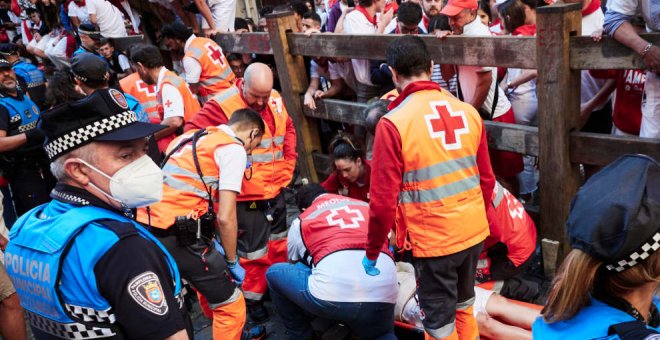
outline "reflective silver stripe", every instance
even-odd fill
[[[147,101],[140,104],[145,108],[152,107],[159,105],[157,100],[150,100],[152,101]]]
[[[217,309],[215,308],[221,307],[227,305],[236,301],[240,298],[241,294],[241,291],[240,291],[237,286],[232,294],[228,299],[220,303],[214,304],[209,303],[209,308],[212,310]]]
[[[176,179],[166,173],[164,176],[164,184],[172,188],[183,191],[192,193],[201,198],[208,201],[208,193],[180,180]]]
[[[496,196],[492,203],[495,208],[497,208],[501,202],[503,198],[505,189],[497,182],[496,181],[495,186]]]
[[[199,177],[198,173],[187,170],[172,164],[168,162],[162,169],[163,173],[167,174],[175,174],[188,177],[196,181],[199,181]],[[203,179],[207,186],[213,188],[217,188],[219,179],[214,176],[203,176]]]
[[[254,300],[258,301],[262,299],[264,294],[247,291],[245,291],[243,292],[245,299],[250,300]]]
[[[434,188],[423,190],[418,190],[404,191],[400,193],[399,197],[400,203],[423,203],[437,201],[457,194],[468,190],[477,187],[480,182],[479,175],[474,175],[476,176],[469,177],[456,182]]]
[[[170,83],[174,86],[178,88],[179,86],[183,84],[183,81],[179,78],[173,75],[167,75],[165,79],[169,80]]]
[[[220,81],[226,80],[228,76],[229,76],[231,71],[230,68],[226,68],[219,76],[212,77],[200,82],[202,85],[209,86],[214,84]]]
[[[279,240],[287,237],[288,233],[288,231],[286,230],[282,232],[279,233],[271,234],[270,233],[269,240],[272,241]]]
[[[451,160],[450,160],[432,165],[425,168],[405,172],[403,176],[403,183],[414,182],[419,182],[428,180],[464,169],[472,167],[477,165],[476,160],[476,156],[467,156],[467,157]]]
[[[475,297],[473,297],[463,302],[458,302],[456,305],[456,310],[465,310],[472,306],[473,305],[475,301]]]
[[[233,86],[228,89],[215,95],[212,99],[215,101],[220,104],[232,96],[238,94],[238,88],[234,86]]]
[[[328,204],[319,209],[316,210],[310,214],[306,218],[307,220],[316,218],[322,214],[327,211],[344,207],[350,205],[365,206],[369,206],[369,204],[361,201],[359,203],[353,200],[345,199],[334,203]]]
[[[263,138],[260,144],[260,147],[264,148],[268,148],[270,147],[272,142],[274,141],[276,145],[280,145],[284,143],[285,137],[283,136],[274,136],[276,137],[268,138]]]
[[[436,339],[443,339],[447,337],[453,333],[454,331],[455,326],[455,322],[452,322],[448,324],[436,329],[432,329],[425,327],[424,328],[425,331],[432,337]]]
[[[267,245],[266,247],[260,249],[252,252],[244,252],[240,250],[237,250],[237,252],[238,256],[249,260],[253,260],[258,259],[266,255],[268,250],[268,249]]]
[[[253,163],[264,163],[271,162],[275,160],[279,160],[283,159],[283,153],[282,151],[278,151],[273,155],[272,153],[258,154],[254,154],[252,155]]]
[[[204,52],[203,50],[195,46],[189,46],[189,50],[194,58],[199,59],[200,59]]]

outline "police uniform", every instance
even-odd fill
[[[186,328],[181,285],[178,268],[172,258],[152,235],[130,218],[130,210],[118,211],[84,189],[59,182],[51,194],[53,201],[35,208],[20,218],[10,232],[10,241],[5,254],[7,272],[13,281],[37,339],[67,338],[72,339],[110,338],[163,339]],[[51,161],[74,149],[96,140],[121,141],[138,139],[157,132],[162,126],[139,123],[123,98],[112,94],[107,90],[98,90],[86,99],[61,106],[44,115],[42,126],[47,136],[45,148]]]
[[[38,106],[18,90],[15,97],[0,91],[0,130],[5,131],[7,136],[13,136],[25,133],[27,138],[27,142],[15,150],[3,152],[0,156],[0,166],[2,167],[3,175],[9,182],[13,200],[17,215],[21,215],[30,209],[49,200],[49,193],[55,183],[48,166],[48,160],[41,147],[42,138],[36,128],[40,113]],[[11,65],[4,59],[0,59],[0,67],[8,67]]]
[[[46,79],[44,74],[36,65],[19,60],[13,63],[13,67],[21,88],[29,94],[31,100],[35,102],[40,109],[45,109],[49,106],[46,102]]]
[[[571,318],[550,322],[539,316],[532,326],[533,339],[619,339],[628,340],[660,338],[660,317],[658,313],[660,298],[655,293],[648,297],[650,304],[648,311],[639,311],[621,295],[638,294],[644,285],[657,284],[654,278],[645,278],[635,282],[636,287],[618,294],[615,289],[606,289],[611,280],[618,280],[621,286],[630,287],[631,276],[626,277],[625,271],[644,264],[648,270],[643,270],[638,273],[656,272],[646,261],[652,261],[660,246],[660,163],[646,155],[625,155],[616,160],[590,178],[580,189],[572,201],[566,225],[567,237],[572,248],[581,252],[600,264],[592,278],[585,276],[577,278],[593,281],[584,296],[575,296],[576,305],[581,306]],[[564,262],[562,271],[574,270],[577,266]],[[560,289],[583,291],[572,283]],[[552,310],[552,305],[546,305],[544,314]],[[647,298],[643,292],[637,296]],[[579,257],[577,261],[588,261]],[[563,294],[558,290],[552,294]],[[589,303],[580,303],[583,299]],[[577,281],[576,285],[585,284]]]
[[[83,34],[88,36],[98,42],[102,37],[99,30],[95,25],[91,24],[81,24],[78,28],[78,35]],[[89,50],[81,44],[73,53],[71,57],[72,58],[82,53],[89,53],[93,54],[105,62],[105,58],[99,54],[95,51]]]

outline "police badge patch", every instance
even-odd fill
[[[128,288],[129,295],[140,305],[147,310],[159,316],[165,315],[168,311],[168,306],[159,280],[156,274],[150,271],[141,274],[136,277],[129,283]]]
[[[111,94],[112,98],[120,107],[124,109],[128,109],[128,105],[125,97],[122,93],[115,89],[110,89],[109,92]]]

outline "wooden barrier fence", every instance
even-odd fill
[[[600,43],[581,35],[581,4],[556,4],[537,9],[537,37],[450,37],[440,40],[430,36],[423,37],[436,63],[538,69],[537,85],[539,128],[486,121],[489,146],[496,149],[510,151],[539,157],[540,183],[540,215],[539,236],[545,240],[544,251],[546,274],[552,275],[557,264],[569,250],[564,228],[570,202],[580,185],[579,164],[605,165],[621,155],[629,153],[643,153],[660,160],[660,139],[645,139],[578,132],[580,105],[580,69],[621,69],[646,68],[637,54],[607,36]],[[317,101],[317,110],[303,108],[302,97],[308,86],[303,56],[341,57],[384,60],[388,44],[395,39],[397,35],[377,35],[314,34],[310,36],[295,32],[296,24],[292,13],[279,13],[267,17],[268,33],[221,34],[215,37],[225,52],[274,55],[285,104],[295,124],[298,135],[298,165],[301,175],[316,181],[319,173],[324,174],[329,164],[328,156],[321,150],[315,118],[362,126],[365,120],[364,104],[328,99]],[[646,34],[644,39],[660,45],[660,34]]]

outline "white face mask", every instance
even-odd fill
[[[89,184],[93,186],[109,198],[114,200],[120,203],[127,208],[134,208],[143,207],[158,202],[162,199],[163,187],[163,175],[162,170],[146,155],[143,156],[127,165],[119,170],[111,177],[100,170],[81,159],[78,160],[110,180],[110,194],[106,193],[91,182]]]

